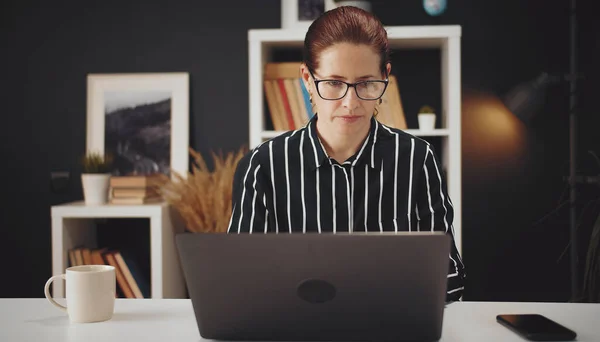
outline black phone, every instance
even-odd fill
[[[497,322],[503,325],[516,333],[529,340],[536,341],[569,341],[574,340],[577,336],[575,332],[544,316],[539,314],[501,314],[496,316]]]

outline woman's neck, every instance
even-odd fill
[[[330,127],[320,127],[318,120],[316,123],[317,133],[329,157],[335,159],[339,164],[344,162],[358,152],[368,135],[370,126],[366,126],[366,129],[358,134],[338,134],[333,130],[327,129]]]

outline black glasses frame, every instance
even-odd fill
[[[317,79],[313,73],[310,69],[309,72],[314,81],[317,92],[320,97],[325,100],[329,100],[333,101],[341,99],[346,96],[347,92],[348,92],[349,88],[353,88],[358,98],[368,101],[374,101],[380,99],[384,94],[386,90],[389,83],[389,79],[386,71],[386,78],[383,80],[370,80],[360,81],[353,83],[343,81],[336,79]],[[325,81],[332,81],[344,83],[347,86],[344,94],[337,98],[327,98],[323,97],[320,93],[318,84]],[[364,84],[365,83],[384,83],[384,88],[380,96],[376,98],[364,98],[359,95],[356,86],[360,84]]]

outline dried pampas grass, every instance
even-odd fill
[[[210,170],[201,154],[190,148],[190,154],[193,158],[193,167],[185,179],[181,174],[173,172],[173,180],[164,174],[163,184],[157,189],[163,198],[177,210],[186,224],[186,230],[194,233],[209,232],[226,232],[230,219],[232,207],[232,192],[234,175],[238,162],[245,154],[247,150],[242,147],[236,152],[230,152],[225,155],[210,152],[214,163],[214,169]]]

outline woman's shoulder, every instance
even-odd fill
[[[302,133],[306,129],[302,128],[296,130],[286,131],[274,137],[264,141],[253,149],[251,152],[255,152],[261,156],[266,155],[277,152],[282,151],[286,145],[294,144],[298,144],[300,140]]]
[[[384,139],[382,140],[386,140],[394,141],[398,137],[401,143],[405,142],[412,143],[414,142],[416,149],[425,149],[430,147],[430,143],[426,140],[421,137],[415,135],[401,129],[391,127],[381,123],[378,123],[382,129],[379,131],[382,132],[379,137]]]
[[[300,130],[288,131],[283,132],[279,135],[264,141],[258,145],[250,149],[243,157],[240,161],[241,168],[254,167],[258,164],[268,162],[272,157],[276,159],[280,156],[283,156],[284,151],[299,145],[300,137],[302,134],[302,129],[298,129]]]
[[[240,186],[248,176],[249,173],[255,176],[259,173],[263,175],[264,177],[265,167],[269,165],[269,159],[273,156],[276,160],[283,152],[282,146],[294,140],[299,130],[283,132],[279,135],[263,142],[260,144],[248,150],[239,160],[234,173],[233,182],[233,193],[239,196]]]

